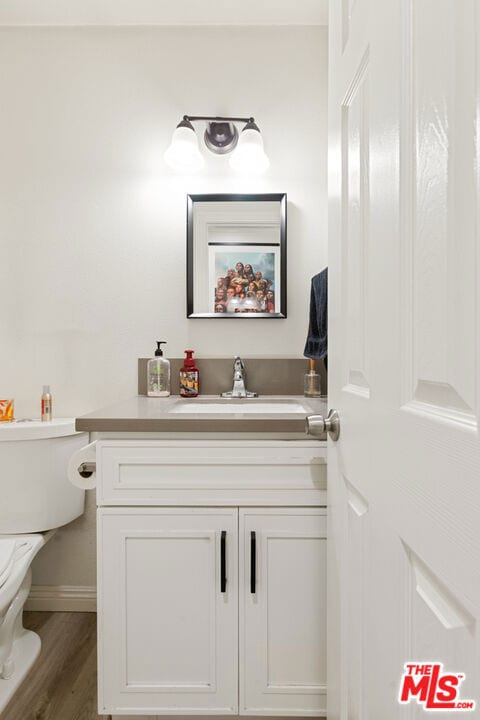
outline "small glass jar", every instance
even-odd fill
[[[320,375],[314,371],[310,371],[305,374],[304,379],[304,395],[307,397],[321,397],[321,382]]]

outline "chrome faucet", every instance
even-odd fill
[[[246,375],[244,363],[238,355],[234,359],[234,368],[233,387],[232,391],[222,393],[220,397],[229,398],[251,398],[258,397],[257,393],[246,391],[245,380]]]

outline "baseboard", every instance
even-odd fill
[[[57,586],[32,585],[29,596],[26,602],[24,609],[28,611],[54,611],[77,612],[96,612],[96,586],[69,586],[65,585]]]

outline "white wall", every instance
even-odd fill
[[[51,383],[57,415],[75,416],[136,393],[136,358],[150,354],[158,337],[168,339],[167,353],[179,356],[187,346],[195,348],[198,356],[301,356],[306,334],[310,277],[326,265],[326,155],[327,31],[325,27],[218,28],[0,28],[0,289],[0,396],[15,396],[17,417],[37,415],[41,385]],[[238,322],[185,319],[185,197],[187,192],[284,192],[288,192],[288,319]],[[271,166],[263,178],[237,178],[225,159],[208,154],[206,168],[196,177],[176,177],[163,163],[162,155],[182,114],[254,114],[263,134]],[[35,582],[43,584],[94,584],[93,505],[85,517],[67,530],[37,560]]]

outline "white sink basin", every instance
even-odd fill
[[[208,414],[298,414],[306,415],[308,412],[304,406],[295,400],[281,400],[277,401],[273,400],[233,399],[219,400],[221,399],[186,399],[177,401],[170,410],[171,413]]]

